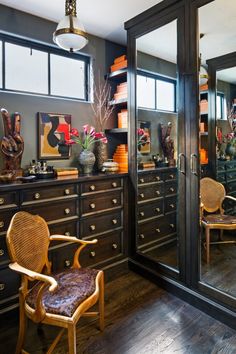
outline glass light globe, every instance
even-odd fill
[[[199,81],[199,85],[201,86],[207,84],[208,80],[208,74],[206,69],[202,66],[200,66]]]

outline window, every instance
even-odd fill
[[[139,72],[137,76],[137,103],[139,108],[145,108],[153,110],[158,110],[172,112],[176,112],[176,80],[167,78],[156,74],[152,74],[143,72]]]
[[[10,36],[4,34],[0,36],[0,62],[5,70],[0,69],[0,88],[6,91],[10,91],[57,97],[69,98],[88,101],[88,97],[89,57],[75,53],[69,53],[53,47]],[[4,52],[4,57],[1,56]]]
[[[227,111],[226,104],[225,98],[223,93],[219,93],[218,91],[217,95],[216,104],[216,113],[217,119],[226,119],[227,116],[226,109]]]

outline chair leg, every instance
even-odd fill
[[[74,324],[69,324],[68,327],[68,342],[69,350],[69,354],[76,354],[76,325]]]
[[[22,351],[23,346],[25,337],[25,333],[26,319],[24,308],[24,303],[22,294],[20,292],[19,299],[19,331],[17,343],[16,348],[16,354],[20,354]]]
[[[206,245],[206,256],[207,264],[209,264],[210,260],[210,229],[208,228],[205,229]]]
[[[99,294],[99,326],[101,331],[105,330],[104,329],[104,276],[103,273],[100,279]]]

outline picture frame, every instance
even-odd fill
[[[145,144],[141,145],[140,145],[139,149],[140,153],[145,155],[146,154],[150,154],[151,152],[151,122],[147,121],[139,121],[139,128],[143,129],[147,138],[147,139],[149,142]]]
[[[53,113],[38,112],[37,116],[38,118],[38,160],[54,160],[69,159],[71,154],[71,147],[65,144],[65,140],[70,140],[71,122],[71,114]]]

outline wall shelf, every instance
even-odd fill
[[[115,128],[111,129],[106,129],[105,132],[106,134],[113,133],[119,134],[120,133],[128,133],[128,129],[126,128]]]

